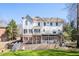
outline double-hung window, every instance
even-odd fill
[[[44,26],[46,26],[46,22],[44,22]]]
[[[50,26],[52,26],[52,22],[50,22]]]
[[[38,26],[40,26],[40,22],[38,22]]]
[[[24,34],[28,33],[27,32],[27,29],[24,29]]]

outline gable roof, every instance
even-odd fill
[[[54,17],[48,18],[43,18],[37,17],[39,18],[35,17],[31,19],[34,21],[43,22],[55,22],[64,23],[64,20],[60,18],[52,18]]]
[[[42,17],[42,18],[38,16],[34,17],[31,17],[28,15],[24,17],[22,17],[22,19],[26,19],[31,22],[37,22],[35,21],[40,22],[55,22],[64,23],[64,19],[60,18],[56,18],[50,17],[51,18]]]

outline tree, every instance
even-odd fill
[[[73,33],[71,35],[72,39],[70,40],[74,41],[78,39],[77,38],[75,35],[77,32],[78,31],[74,28],[71,33]]]
[[[75,27],[77,28],[72,31],[73,35],[72,33],[72,38],[77,40],[77,46],[79,49],[79,27],[78,29],[79,25],[78,27],[79,23],[79,19],[78,19],[79,17],[78,16],[79,12],[78,14],[79,6],[79,4],[77,3],[71,3],[73,4],[68,4],[68,8],[67,6],[68,10],[69,21],[70,20],[74,20],[74,21],[74,23],[76,23],[76,26]],[[78,22],[75,22],[75,21],[78,20],[76,21]]]
[[[17,34],[18,30],[17,32],[17,27],[16,22],[12,19],[8,25],[6,29],[7,37],[9,40],[13,40],[17,38],[16,37],[18,33]]]
[[[70,27],[72,26],[68,23],[64,25],[64,33],[63,34],[65,39],[68,40],[72,40],[72,36],[70,35],[72,35],[73,27]]]

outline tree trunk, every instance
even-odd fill
[[[77,39],[77,48],[79,48],[79,39]]]
[[[77,35],[77,48],[79,48],[79,35]]]
[[[77,48],[79,48],[79,35],[77,35],[79,34],[75,35],[77,40]]]

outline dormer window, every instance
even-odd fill
[[[56,22],[56,26],[58,26],[58,22]]]
[[[52,26],[52,22],[50,22],[50,26]]]

